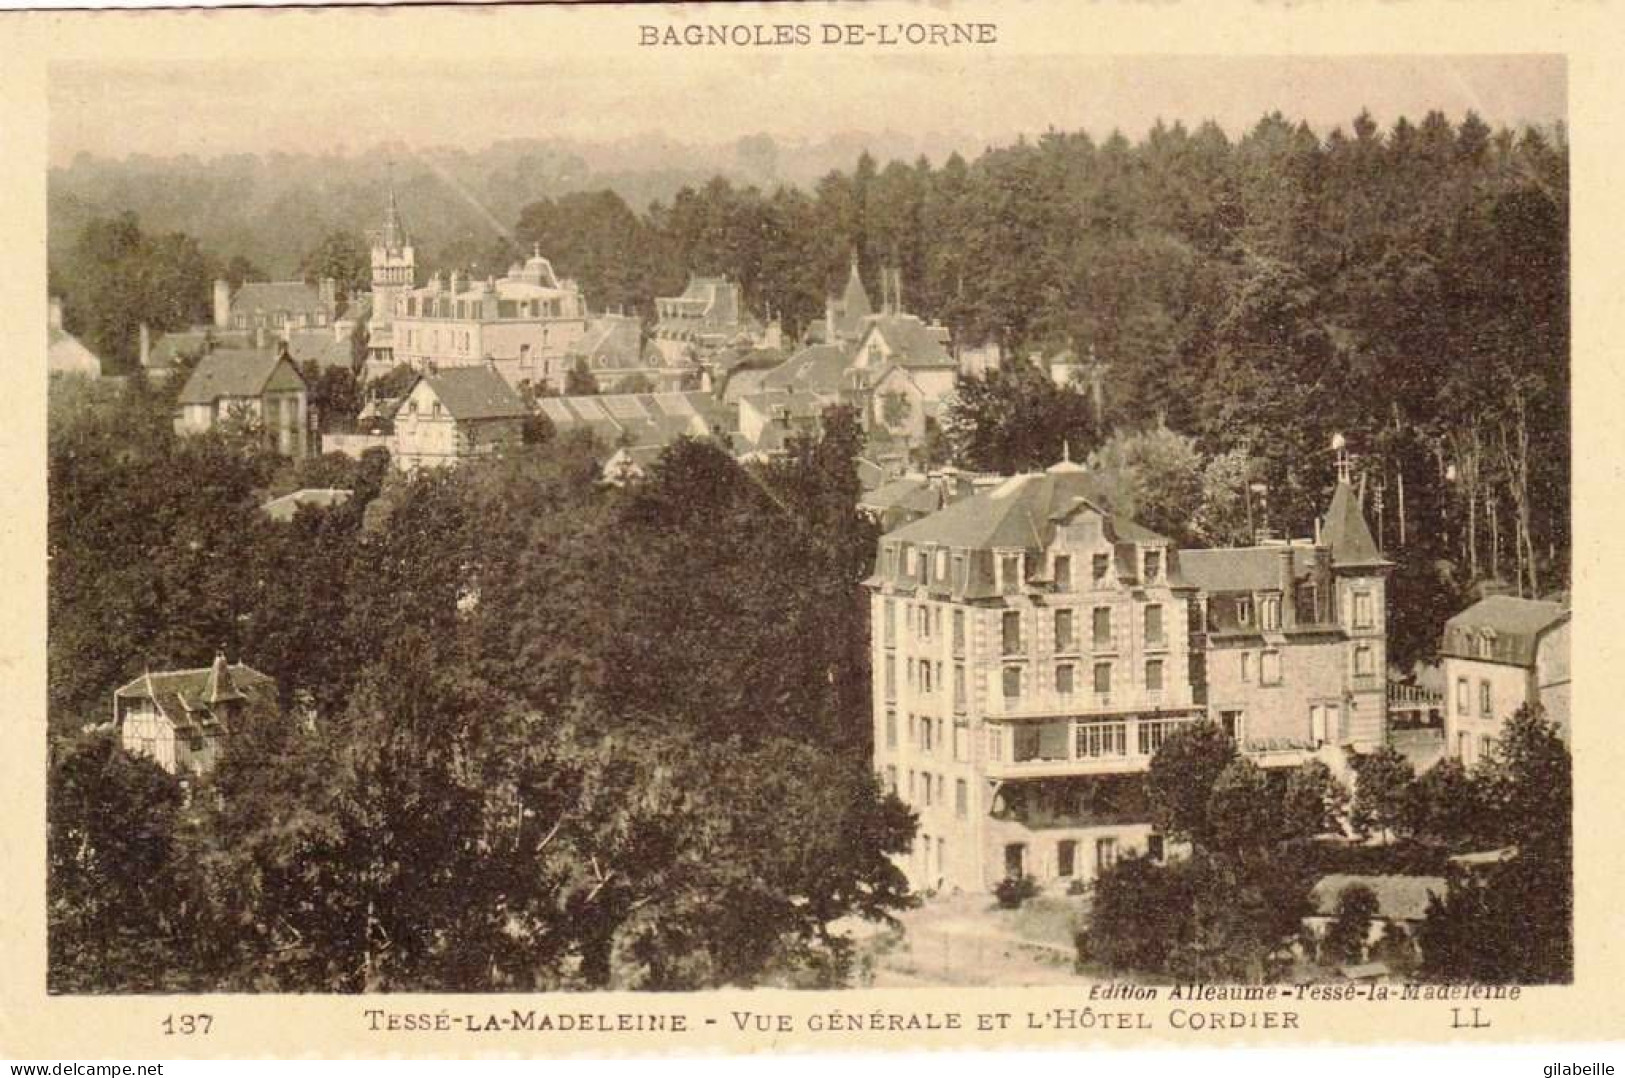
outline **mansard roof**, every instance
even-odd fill
[[[887,539],[919,544],[932,544],[960,549],[1033,549],[1045,547],[1053,536],[1055,525],[1079,508],[1089,508],[1105,518],[1108,538],[1117,542],[1167,545],[1169,540],[1127,518],[1114,516],[1105,506],[1109,504],[1109,493],[1096,473],[1058,468],[1046,472],[1022,474],[1006,479],[996,487],[952,503],[940,511],[888,534]]]

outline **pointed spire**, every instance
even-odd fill
[[[1328,510],[1319,528],[1320,542],[1331,549],[1334,568],[1375,568],[1391,565],[1383,557],[1365,519],[1358,499],[1351,486],[1349,473],[1340,458],[1337,484]]]
[[[216,655],[203,691],[201,701],[211,708],[223,702],[246,699],[236,686],[222,648]]]
[[[397,250],[405,246],[408,241],[404,227],[401,220],[393,174],[393,160],[389,159],[386,164],[388,177],[387,183],[388,193],[384,222],[379,234],[379,243],[388,250]]]

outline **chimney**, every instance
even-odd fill
[[[904,309],[902,302],[901,295],[902,281],[900,268],[894,268],[894,301],[897,313],[902,313]]]
[[[1294,566],[1295,550],[1289,542],[1277,551],[1279,570],[1279,587],[1281,594],[1281,628],[1286,629],[1294,628],[1296,620],[1296,596]]]
[[[138,336],[139,364],[144,370],[150,366],[151,346],[151,338],[150,329],[147,323],[143,321],[139,325]]]
[[[49,298],[49,328],[57,330],[61,330],[63,326],[62,300],[54,296]]]
[[[230,287],[227,281],[223,279],[215,279],[213,287],[213,312],[214,324],[216,328],[226,328],[230,321]]]

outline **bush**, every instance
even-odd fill
[[[1095,883],[1086,940],[1080,935],[1079,961],[1096,960],[1112,970],[1127,970],[1156,973],[1164,971],[1172,948],[1188,930],[1192,905],[1189,862],[1179,862],[1163,865],[1144,857],[1128,856],[1101,872]]]
[[[1000,881],[994,888],[994,895],[999,907],[1006,909],[1017,909],[1040,892],[1035,880],[1028,876],[1010,876]]]
[[[1327,961],[1338,964],[1358,963],[1365,959],[1365,947],[1373,916],[1380,910],[1377,896],[1367,886],[1352,884],[1345,887],[1338,893],[1334,919],[1327,931],[1322,950]]]

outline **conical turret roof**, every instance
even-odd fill
[[[1359,502],[1346,478],[1338,480],[1329,509],[1322,519],[1321,542],[1332,550],[1333,567],[1340,568],[1382,567],[1392,564],[1383,557],[1363,515]]]

